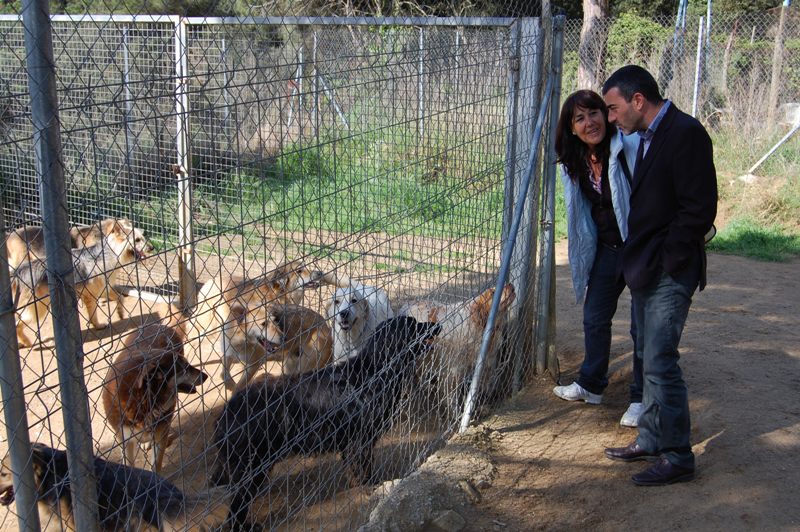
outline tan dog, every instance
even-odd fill
[[[122,350],[107,372],[102,391],[102,401],[107,422],[114,430],[118,444],[123,445],[127,465],[134,467],[138,448],[147,443],[152,444],[152,470],[157,473],[161,471],[165,449],[170,445],[170,425],[176,409],[178,393],[195,393],[208,376],[190,364],[184,356],[183,337],[174,329],[160,324],[149,324],[128,335],[124,340]]]
[[[90,323],[98,329],[108,326],[109,322],[100,318],[98,301],[102,298],[117,301],[117,312],[122,318],[125,310],[119,301],[120,296],[113,287],[118,268],[135,261],[146,258],[153,248],[140,230],[134,227],[129,220],[120,219],[115,221],[102,240],[89,247],[72,250],[76,292],[85,306]],[[38,321],[49,312],[49,300],[48,273],[46,261],[38,259],[28,262],[24,262],[15,270],[11,280],[12,291],[15,295],[15,304],[17,311],[17,336],[19,344],[24,347],[30,347],[33,343],[27,333],[30,329],[38,332]]]
[[[302,261],[296,260],[282,264],[261,278],[247,279],[222,272],[202,285],[197,298],[198,303],[192,315],[192,326],[200,333],[212,333],[221,329],[222,325],[229,317],[229,307],[235,301],[247,307],[261,306],[281,303],[302,304],[305,288],[313,288],[322,283],[328,283],[330,277],[317,270],[311,270]]]
[[[425,380],[436,381],[444,400],[448,403],[452,415],[457,415],[460,411],[466,389],[480,350],[484,330],[487,324],[495,289],[493,286],[466,302],[447,305],[433,301],[420,301],[405,306],[401,309],[400,314],[414,317],[419,321],[438,323],[442,328],[434,343],[433,356],[422,365]],[[496,365],[499,347],[497,338],[506,320],[509,307],[515,299],[514,287],[509,283],[504,286],[481,379],[481,388],[485,393],[492,390],[485,390],[490,385]]]
[[[323,317],[313,310],[297,305],[274,305],[269,310],[264,329],[264,344],[267,361],[282,361],[282,371],[284,375],[303,373],[323,367],[331,360],[333,352],[333,340],[330,329]]]
[[[44,234],[42,228],[38,226],[25,226],[12,232],[7,235],[6,243],[9,267],[13,270],[24,262],[45,259],[45,251]],[[110,218],[88,226],[70,228],[70,236],[72,248],[76,249],[93,246],[112,230],[117,219]]]
[[[227,389],[241,389],[249,382],[268,360],[283,362],[283,374],[303,373],[323,366],[330,361],[333,350],[333,339],[324,318],[312,310],[296,305],[278,305],[250,308],[236,302],[231,308],[231,318],[224,323],[220,340],[223,357],[222,378]],[[236,363],[244,364],[244,370],[237,383],[232,374],[232,366]]]

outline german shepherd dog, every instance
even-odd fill
[[[227,512],[224,490],[217,489],[194,495],[187,495],[170,482],[152,472],[111,462],[94,457],[94,472],[96,477],[100,527],[103,531],[154,530],[167,531],[208,530],[222,522]],[[31,464],[38,493],[38,506],[42,528],[48,528],[48,523],[55,528],[75,531],[66,452],[35,442],[32,446]],[[7,506],[13,503],[15,498],[10,458],[6,456],[0,467],[0,504]]]
[[[120,296],[113,287],[119,267],[146,258],[153,248],[141,231],[133,226],[129,220],[115,220],[113,225],[100,241],[91,246],[72,250],[76,291],[85,305],[89,320],[95,328],[100,329],[109,326],[109,321],[100,318],[98,300],[105,297],[117,301],[117,313],[123,318],[124,309],[119,300]],[[12,292],[15,296],[15,304],[17,311],[17,336],[19,344],[24,347],[29,347],[34,344],[27,334],[28,329],[37,330],[38,317],[44,317],[49,309],[48,269],[45,260],[37,259],[22,263],[14,272],[11,281]]]
[[[151,464],[153,472],[161,473],[164,453],[170,442],[170,427],[177,405],[178,393],[196,393],[198,388],[208,377],[205,373],[191,365],[184,356],[183,339],[175,329],[161,324],[148,324],[124,338],[122,350],[108,371],[104,381],[101,397],[107,422],[113,429],[118,443],[123,446],[126,464],[134,466],[138,448],[147,442],[152,444],[153,458]]]
[[[225,406],[215,425],[214,442],[218,450],[217,465],[211,480],[213,486],[228,485],[232,496],[230,519],[233,530],[249,529],[255,525],[248,523],[249,507],[254,499],[267,491],[270,471],[274,464],[291,455],[306,455],[338,451],[352,472],[354,481],[361,483],[373,482],[373,449],[377,441],[388,429],[396,413],[403,391],[414,382],[415,360],[424,354],[429,342],[441,329],[438,325],[418,322],[410,317],[389,319],[380,324],[357,355],[341,364],[328,366],[306,374],[277,377],[267,376],[238,391]]]
[[[45,259],[45,249],[44,234],[42,228],[38,226],[25,226],[9,233],[6,240],[9,266],[11,270],[15,269],[24,262]],[[93,246],[102,239],[104,235],[108,234],[118,219],[109,218],[88,226],[70,227],[71,247],[75,249]]]
[[[436,383],[440,396],[447,406],[452,416],[459,416],[462,407],[465,393],[480,350],[484,330],[487,324],[495,289],[491,287],[465,302],[445,304],[429,300],[418,301],[401,308],[399,314],[413,317],[417,319],[437,323],[441,326],[441,332],[432,344],[431,356],[423,363],[419,365],[422,382]],[[490,396],[493,392],[492,382],[495,370],[499,348],[499,337],[506,319],[509,308],[515,299],[515,292],[512,284],[507,283],[503,289],[481,380],[482,397]]]

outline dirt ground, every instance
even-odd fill
[[[540,377],[485,423],[501,435],[492,446],[491,459],[497,470],[492,485],[481,490],[482,500],[467,519],[469,530],[800,530],[800,462],[797,458],[800,447],[800,336],[797,301],[800,296],[800,262],[766,263],[733,256],[710,255],[708,288],[695,296],[681,343],[682,366],[689,390],[693,446],[697,463],[697,478],[694,482],[664,487],[636,487],[629,477],[645,467],[640,463],[623,464],[605,459],[603,447],[625,445],[635,438],[636,430],[619,426],[618,422],[627,405],[632,344],[628,332],[629,301],[620,306],[614,326],[609,385],[600,406],[562,401],[552,394],[553,381]],[[573,382],[583,357],[581,311],[574,303],[563,245],[559,245],[557,337],[562,385]]]

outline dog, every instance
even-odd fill
[[[165,450],[171,442],[170,427],[177,405],[178,393],[197,393],[197,388],[209,377],[205,373],[191,365],[184,356],[183,339],[176,329],[160,324],[149,324],[126,336],[121,350],[115,361],[109,368],[103,384],[101,396],[107,422],[115,432],[117,443],[123,446],[126,464],[134,466],[138,447],[150,442],[153,451],[152,470],[157,473],[161,472]]]
[[[334,351],[333,364],[343,363],[348,357],[355,355],[379,323],[393,317],[394,313],[387,294],[384,290],[346,279],[347,284],[337,289],[327,307],[326,314],[327,319],[332,320],[332,332],[334,343]],[[336,283],[340,285],[344,283],[340,280]]]
[[[435,301],[425,300],[412,303],[402,307],[399,314],[439,324],[441,328],[441,332],[433,343],[434,347],[431,352],[431,357],[421,365],[422,382],[437,383],[440,393],[452,416],[459,416],[462,409],[464,396],[469,386],[469,381],[478,357],[496,288],[492,287],[465,302],[446,305]],[[507,283],[503,289],[482,373],[481,388],[483,397],[493,395],[492,383],[498,356],[498,338],[508,315],[508,310],[516,296],[512,283]]]
[[[223,521],[228,511],[225,489],[210,490],[196,495],[187,495],[167,480],[152,472],[115,463],[94,456],[93,460],[97,489],[100,530],[112,532],[134,530],[170,531],[209,530]],[[76,531],[72,510],[69,473],[66,452],[35,442],[32,446],[31,462],[37,493],[40,518],[43,529],[49,524],[60,530]],[[0,467],[0,504],[7,507],[14,502],[15,497],[10,458],[7,454]]]
[[[310,373],[277,377],[265,376],[235,393],[225,406],[215,425],[214,443],[218,451],[217,464],[211,480],[212,486],[228,485],[232,496],[229,519],[234,530],[248,529],[248,512],[252,500],[266,491],[272,465],[291,455],[310,455],[327,452],[340,452],[356,483],[373,483],[373,447],[391,424],[404,391],[414,382],[415,361],[422,356],[441,327],[435,324],[418,322],[410,317],[391,318],[380,324],[355,356],[338,365],[330,365]]]
[[[100,241],[91,246],[72,250],[75,288],[86,309],[90,323],[97,329],[106,328],[110,323],[100,319],[98,311],[100,306],[98,302],[102,298],[116,301],[118,315],[124,318],[124,307],[120,301],[120,296],[113,287],[119,268],[134,261],[146,259],[153,250],[152,244],[146,239],[141,230],[135,228],[129,220],[118,219]],[[29,347],[34,344],[27,334],[28,329],[38,330],[38,317],[44,317],[49,309],[49,293],[47,264],[45,260],[36,259],[20,264],[15,270],[11,278],[11,287],[17,312],[17,338],[20,346]]]
[[[297,305],[274,305],[269,308],[264,328],[263,344],[265,349],[267,361],[280,361],[282,365],[282,374],[289,375],[308,372],[323,367],[331,360],[333,352],[333,341],[330,329],[326,321],[322,316],[310,309]]]
[[[12,271],[24,262],[45,259],[45,249],[44,234],[42,228],[38,226],[25,226],[9,233],[6,240],[9,267]],[[109,218],[88,226],[70,228],[71,245],[73,249],[93,246],[103,238],[113,227],[117,219]]]
[[[324,284],[334,284],[339,282],[333,274],[309,269],[303,262],[296,260],[280,266],[261,279],[245,279],[223,274],[206,282],[199,291],[198,304],[187,325],[193,331],[191,336],[212,336],[218,332],[218,337],[213,343],[215,351],[222,357],[222,379],[227,389],[234,390],[246,384],[267,360],[265,340],[267,333],[265,329],[270,320],[269,309],[281,305],[298,305],[302,302],[305,290]],[[242,363],[245,367],[244,373],[237,383],[230,370],[235,363]]]
[[[198,292],[197,305],[192,314],[193,327],[198,331],[207,334],[221,329],[222,325],[229,317],[229,307],[235,301],[246,307],[263,306],[269,304],[285,303],[298,305],[302,304],[305,290],[318,287],[321,283],[336,282],[332,276],[321,271],[309,269],[300,259],[284,263],[260,278],[248,279],[223,272],[204,283]]]

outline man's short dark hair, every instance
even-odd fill
[[[650,73],[645,69],[637,65],[628,65],[618,69],[607,79],[602,88],[603,96],[612,88],[617,88],[624,99],[629,103],[636,92],[641,93],[650,103],[657,103],[663,101],[656,81]]]

